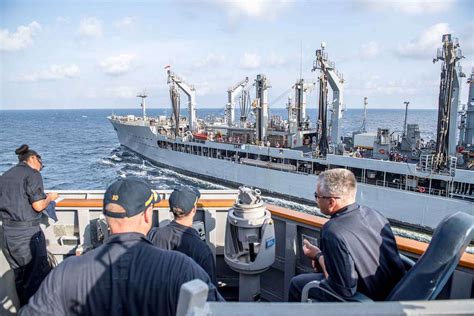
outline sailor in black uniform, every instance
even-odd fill
[[[40,227],[41,212],[46,209],[51,202],[57,198],[58,194],[54,192],[44,194],[42,177],[40,172],[43,167],[41,156],[33,150],[29,149],[28,145],[23,145],[14,152],[18,155],[19,163],[0,176],[0,214],[3,225],[2,249],[7,261],[14,272],[16,288],[21,306],[25,305],[38,288],[51,269],[48,262],[45,237]]]
[[[198,190],[182,186],[175,189],[170,196],[169,201],[170,211],[174,214],[174,219],[169,225],[158,228],[152,228],[148,234],[148,238],[152,241],[152,243],[160,248],[170,250],[176,250],[189,256],[206,271],[215,285],[217,286],[215,268],[215,260],[211,249],[200,237],[197,231],[192,227],[197,208],[197,204],[200,194]]]
[[[68,258],[51,271],[36,293],[20,311],[19,315],[176,315],[179,294],[182,284],[195,279],[199,279],[208,284],[208,301],[222,301],[223,299],[204,270],[191,259],[179,252],[163,250],[152,245],[145,235],[151,228],[152,222],[153,204],[159,201],[158,194],[151,189],[148,184],[137,178],[128,178],[114,182],[104,194],[104,213],[112,234],[103,245],[82,255]]]

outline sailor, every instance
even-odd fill
[[[0,214],[3,226],[2,249],[7,261],[14,273],[17,293],[21,306],[25,305],[38,288],[51,269],[48,260],[45,237],[40,227],[41,212],[46,209],[50,203],[58,197],[58,193],[52,192],[45,194],[43,187],[43,182],[40,172],[43,167],[41,157],[36,151],[29,149],[28,145],[24,144],[14,152],[18,155],[19,163],[5,172],[0,178]]]
[[[80,256],[68,258],[51,271],[29,303],[20,310],[20,315],[64,315],[69,314],[92,315],[175,315],[181,286],[185,283],[194,279],[199,279],[207,283],[209,291],[207,300],[212,301],[219,301],[223,300],[207,274],[192,259],[178,252],[162,250],[152,245],[145,235],[151,228],[154,203],[159,201],[158,195],[148,184],[137,178],[128,178],[119,180],[110,185],[104,194],[103,211],[110,228],[111,235],[103,245]]]
[[[150,229],[148,236],[152,243],[160,248],[170,250],[176,250],[185,254],[191,258],[203,268],[208,274],[214,284],[216,285],[215,265],[215,261],[213,253],[209,246],[200,237],[197,231],[192,227],[197,208],[197,202],[200,196],[199,191],[193,188],[189,188],[184,186],[180,186],[173,191],[169,199],[170,211],[174,214],[174,219],[170,224],[163,227]]]
[[[330,220],[325,223],[322,229],[320,245],[321,249],[305,240],[303,248],[304,254],[313,260],[313,266],[321,273],[311,273],[298,275],[291,280],[289,291],[289,301],[300,302],[303,287],[310,281],[320,281],[319,286],[309,291],[309,297],[319,301],[339,301],[335,297],[327,293],[329,291],[346,300],[351,298],[357,291],[376,301],[384,300],[406,272],[401,261],[393,233],[386,218],[376,211],[359,205],[355,202],[356,196],[356,180],[354,174],[349,170],[340,168],[328,170],[319,175],[315,195],[316,201],[321,212],[326,215],[330,216]]]

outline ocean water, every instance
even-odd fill
[[[157,189],[171,189],[180,184],[194,186],[201,189],[221,189],[227,186],[183,175],[177,172],[156,166],[119,144],[115,131],[107,119],[113,110],[95,109],[97,110],[58,110],[0,111],[0,174],[16,164],[18,159],[14,152],[21,144],[25,143],[42,155],[45,166],[42,172],[45,188],[49,190],[70,190],[105,189],[112,182],[120,177],[135,176],[146,179]],[[367,131],[376,131],[377,127],[387,127],[394,131],[401,130],[404,118],[404,110],[368,110]],[[433,110],[414,110],[409,112],[409,122],[417,122],[427,138],[432,137],[436,128],[437,111]],[[360,127],[363,116],[363,110],[349,109],[344,112],[343,121],[343,133],[350,133]],[[316,208],[310,205],[304,205],[272,197],[265,197],[268,202],[300,211],[314,213]],[[223,109],[197,109],[197,117],[223,116]],[[148,109],[148,116],[171,115],[170,109]],[[113,111],[119,115],[133,114],[141,116],[141,108],[136,109],[123,109]],[[285,109],[273,109],[270,114],[287,117]],[[315,109],[309,109],[308,114],[314,123],[317,114]]]
[[[155,166],[119,144],[116,134],[106,117],[111,114],[113,110],[58,110],[0,111],[0,174],[17,163],[17,157],[14,152],[20,145],[25,143],[42,155],[45,166],[42,172],[46,189],[52,190],[97,189],[104,189],[117,178],[132,175],[147,179],[156,189],[169,189],[179,184],[192,185],[202,189],[214,189],[225,188],[225,186],[182,175],[176,172]],[[392,131],[401,130],[404,118],[404,110],[369,110],[367,125],[369,131],[376,131],[377,127],[389,127]],[[425,137],[430,138],[435,136],[437,111],[433,110],[411,110],[409,114],[408,122],[418,123]],[[344,112],[343,123],[343,133],[348,133],[360,127],[363,115],[363,110],[349,109]],[[223,109],[198,109],[197,117],[220,116],[224,113]],[[170,109],[148,109],[148,115],[170,115]],[[113,111],[119,115],[133,114],[140,115],[140,109],[122,109]],[[273,109],[270,114],[286,116],[286,109]],[[316,109],[307,111],[313,121],[315,121]]]

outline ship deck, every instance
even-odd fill
[[[325,218],[299,212],[268,204],[274,222],[276,241],[276,258],[271,267],[260,275],[261,294],[259,303],[209,303],[205,307],[214,314],[238,315],[244,312],[250,315],[265,314],[282,315],[290,310],[305,312],[309,312],[308,304],[281,304],[286,301],[290,279],[297,274],[311,271],[311,262],[301,252],[302,238],[308,238],[317,244]],[[60,191],[60,196],[66,198],[57,205],[58,222],[54,223],[45,219],[42,226],[47,239],[48,249],[59,262],[70,255],[79,255],[91,248],[99,246],[102,242],[98,232],[99,222],[102,212],[102,199],[103,191]],[[374,303],[365,307],[340,304],[331,304],[325,310],[330,314],[336,314],[342,310],[369,315],[391,314],[389,315],[413,314],[418,310],[410,307],[422,308],[426,315],[442,311],[467,314],[466,309],[474,306],[474,254],[464,253],[454,273],[438,298],[450,301],[399,303]],[[228,301],[236,301],[238,297],[239,274],[228,267],[224,259],[224,247],[227,212],[233,205],[237,194],[236,190],[204,190],[198,205],[198,212],[195,218],[202,226],[206,241],[216,255],[217,275],[221,291]],[[13,310],[17,305],[17,300],[13,288],[13,272],[8,269],[4,257],[0,254],[0,263],[2,280],[0,291],[3,295],[2,305],[4,311]],[[400,252],[417,261],[428,247],[427,243],[396,237]],[[166,198],[169,197],[170,191],[160,191],[164,199],[154,207],[154,226],[165,226],[171,219]],[[280,301],[281,308],[275,304]]]

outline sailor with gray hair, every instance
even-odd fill
[[[337,296],[349,301],[357,291],[376,301],[384,300],[391,290],[398,282],[404,274],[405,270],[400,258],[395,239],[388,220],[378,212],[365,206],[361,206],[356,203],[357,183],[354,175],[349,169],[333,169],[322,172],[319,176],[314,195],[318,207],[322,213],[331,217],[322,227],[319,247],[304,239],[303,254],[312,259],[313,267],[318,273],[310,273],[297,275],[291,281],[289,292],[289,302],[300,302],[303,286],[312,281],[320,281],[319,285],[309,291],[309,298],[319,301],[338,301]]]
[[[321,191],[323,193],[330,196],[340,196],[340,199],[344,199],[348,203],[354,203],[356,198],[357,184],[354,174],[350,171],[346,169],[339,168],[337,169],[332,169],[321,173],[318,178],[318,184]]]

